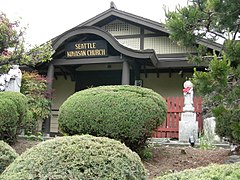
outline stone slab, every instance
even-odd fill
[[[196,120],[196,113],[190,112],[183,112],[181,115],[181,121],[179,121],[179,141],[184,142],[189,142],[189,137],[193,135],[196,140],[198,139],[198,122]]]

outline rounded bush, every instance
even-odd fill
[[[13,102],[13,101],[6,99],[0,99],[0,140],[3,140],[9,143],[11,143],[15,141],[18,128],[18,124],[17,123],[18,119],[18,115],[16,106]]]
[[[71,135],[78,134],[90,134],[96,136],[103,136],[115,139],[125,143],[129,147],[134,150],[145,144],[148,137],[151,137],[153,130],[157,127],[162,124],[165,119],[167,109],[165,100],[157,93],[149,89],[136,86],[120,85],[116,86],[101,86],[80,91],[72,95],[64,102],[60,108],[59,119],[58,118],[60,130]]]
[[[15,92],[0,92],[0,140],[3,140],[9,143],[15,142],[17,133],[19,133],[20,129],[24,126],[25,117],[27,110],[27,100],[25,96],[23,94]]]
[[[15,160],[18,155],[13,148],[3,141],[0,141],[0,175],[5,169],[5,168],[9,166],[9,164],[10,164]]]
[[[27,100],[26,96],[21,93],[15,92],[0,92],[0,98],[3,99],[9,99],[14,102],[14,103],[17,107],[17,112],[19,113],[20,119],[21,120],[23,120],[21,119],[25,117],[24,116],[27,110]]]
[[[50,179],[54,180],[61,179],[72,179],[76,180],[85,179],[91,180],[100,179],[119,179],[117,180],[126,179],[134,179],[138,180],[145,179],[145,170],[138,155],[132,151],[123,144],[118,141],[104,137],[96,137],[88,135],[83,135],[81,136],[70,136],[60,137],[50,140],[41,143],[26,151],[13,162],[3,173],[0,177],[3,180],[18,180],[22,179],[27,180],[39,179],[44,180]]]
[[[231,180],[235,180],[240,179],[240,163],[233,163],[235,164],[216,165],[212,165],[195,169],[187,170],[177,173],[170,174],[166,175],[156,178],[156,180],[184,180],[188,179],[201,180],[227,180],[225,179]]]

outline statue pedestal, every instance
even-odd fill
[[[190,104],[186,104],[183,108],[183,112],[194,112],[194,107]]]
[[[196,141],[198,137],[198,122],[196,120],[196,113],[192,112],[183,112],[181,115],[181,121],[179,121],[179,141],[185,142],[189,142],[189,137],[193,135]]]

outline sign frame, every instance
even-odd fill
[[[103,40],[97,40],[93,41],[81,41],[71,42],[65,45],[65,58],[68,59],[89,58],[95,57],[93,58],[102,57],[107,57],[108,55],[108,49],[107,42]]]

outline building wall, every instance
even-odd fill
[[[177,43],[172,42],[169,37],[161,36],[159,37],[148,37],[144,38],[144,49],[154,49],[157,54],[168,54],[179,53],[194,52],[193,49],[178,46]]]
[[[114,36],[127,35],[131,35],[140,34],[140,28],[131,24],[125,22],[120,20],[115,20],[110,23],[102,27],[104,29],[110,33]]]
[[[140,50],[140,38],[129,38],[125,39],[117,39],[119,42],[120,43],[123,45],[132,49]]]
[[[52,109],[51,117],[50,132],[58,133],[58,110],[64,101],[71,95],[75,92],[75,82],[71,81],[70,76],[67,76],[67,80],[66,78],[65,80],[63,76],[58,76],[58,78],[53,80],[53,94]]]
[[[52,109],[59,109],[60,105],[71,95],[75,92],[75,82],[71,81],[70,76],[67,76],[67,80],[66,78],[65,80],[63,76],[58,76],[57,80],[55,79],[54,78],[53,85],[53,98]]]
[[[183,87],[183,83],[185,82],[186,78],[188,78],[192,77],[192,74],[190,73],[185,73],[182,78],[178,73],[172,73],[170,78],[169,76],[169,73],[160,73],[158,78],[156,73],[149,73],[148,73],[146,78],[145,75],[146,74],[141,74],[140,78],[143,80],[143,87],[149,88],[152,89],[164,97],[173,96],[181,96],[183,95],[182,91]]]
[[[114,36],[115,36],[118,41],[123,45],[130,48],[139,50],[141,49],[140,44],[141,40],[140,36],[141,32],[141,28],[137,26],[128,23],[120,20],[114,20],[108,24],[102,27],[102,28],[110,33]],[[144,29],[144,36],[147,35],[147,37],[144,37],[143,44],[143,49],[153,49],[155,50],[157,54],[170,54],[179,53],[194,52],[194,50],[190,48],[181,47],[176,43],[172,42],[168,36],[161,36],[157,35],[153,32],[147,29]],[[148,36],[151,35],[151,37]]]
[[[170,96],[182,96],[183,83],[185,82],[186,78],[191,78],[193,74],[189,73],[184,73],[183,77],[177,73],[172,73],[170,78],[168,73],[160,73],[158,78],[156,73],[148,73],[146,78],[144,73],[143,72],[140,76],[140,77],[143,81],[143,87],[149,88],[152,89],[158,93],[165,97]],[[66,81],[63,76],[59,76],[57,80],[54,80],[53,87],[54,92],[53,95],[53,102],[52,109],[59,109],[59,108],[64,101],[71,95],[75,92],[75,82],[71,81],[70,77],[68,76]]]

